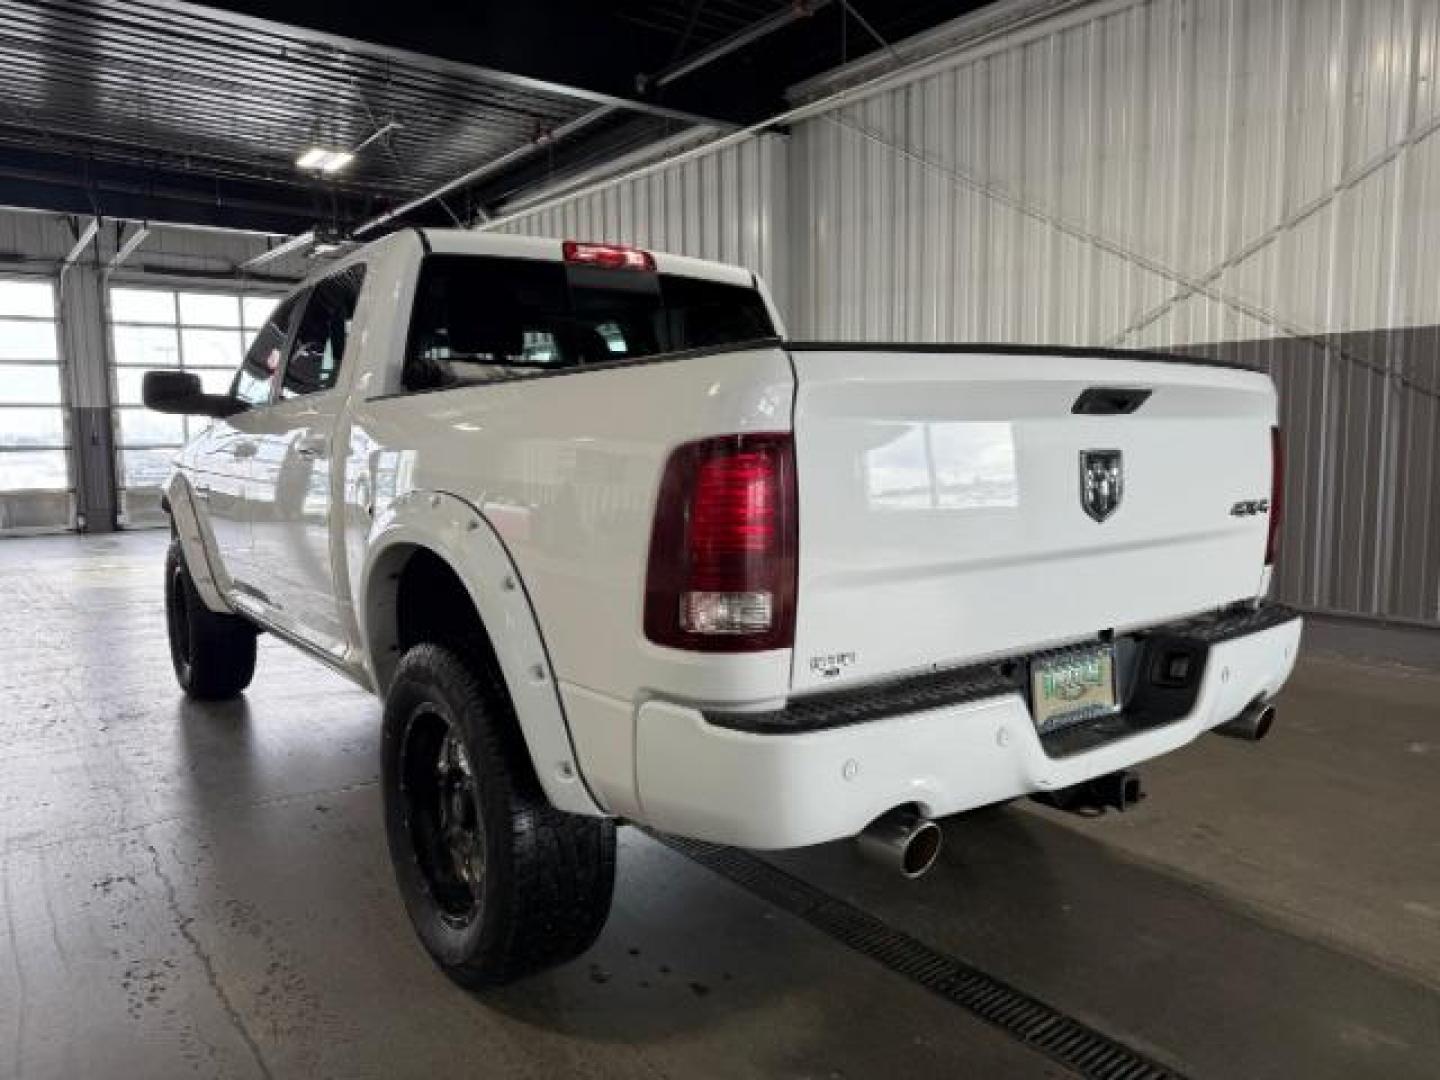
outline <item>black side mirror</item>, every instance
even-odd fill
[[[161,413],[199,415],[214,417],[228,417],[244,407],[235,399],[227,395],[204,394],[200,377],[192,372],[172,370],[155,370],[145,372],[142,384],[142,400],[146,407]]]

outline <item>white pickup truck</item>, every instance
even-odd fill
[[[1265,375],[1181,356],[1033,347],[788,342],[762,283],[743,269],[618,246],[410,229],[350,254],[279,303],[225,394],[206,394],[192,373],[148,372],[144,395],[150,408],[214,417],[179,457],[165,496],[174,531],[166,578],[169,637],[180,686],[199,699],[237,695],[252,679],[257,631],[275,634],[384,698],[382,783],[390,848],[403,898],[423,943],[445,971],[465,986],[491,985],[579,954],[609,915],[618,820],[707,841],[773,850],[862,835],[911,875],[933,860],[939,833],[931,819],[1029,794],[1129,799],[1123,771],[1216,729],[1258,738],[1296,658],[1302,623],[1267,600],[1281,488],[1275,392]]]

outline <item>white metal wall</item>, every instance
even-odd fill
[[[796,316],[809,333],[1168,344],[1437,322],[1440,312],[1440,261],[1425,256],[1440,234],[1435,194],[1440,104],[1435,83],[1437,0],[1139,0],[1098,5],[1091,20],[967,59],[963,52],[942,71],[798,126],[793,156],[797,195],[812,222],[804,266],[837,274],[802,274]]]
[[[786,158],[785,138],[766,134],[733,147],[642,177],[610,185],[551,207],[519,215],[500,224],[497,231],[628,244],[744,265],[760,274],[771,286],[782,312],[787,302]]]

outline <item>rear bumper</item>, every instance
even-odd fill
[[[936,818],[1022,795],[1062,788],[1169,753],[1235,716],[1253,701],[1275,695],[1293,670],[1300,642],[1302,619],[1280,608],[1266,608],[1259,613],[1166,629],[1167,641],[1180,631],[1203,644],[1204,662],[1181,715],[1109,726],[1103,736],[1058,744],[1037,735],[1019,679],[1000,683],[983,679],[929,678],[930,695],[906,695],[919,708],[876,717],[865,699],[886,700],[885,689],[836,695],[830,708],[818,697],[773,715],[768,727],[753,714],[708,715],[694,707],[652,699],[639,709],[636,733],[636,777],[642,820],[660,830],[709,841],[759,849],[798,847],[855,835],[871,821],[899,804],[912,803]],[[789,716],[804,716],[804,724],[784,725]]]

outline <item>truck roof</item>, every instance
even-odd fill
[[[516,258],[559,262],[563,259],[562,246],[565,239],[599,243],[611,242],[592,237],[547,238],[513,235],[487,231],[456,229],[417,229],[397,231],[375,243],[384,244],[407,234],[420,236],[430,250],[439,253]],[[739,266],[644,248],[652,255],[660,272],[748,287],[756,283],[751,271]],[[336,268],[358,259],[363,261],[366,247],[310,276],[316,278],[326,276]]]

